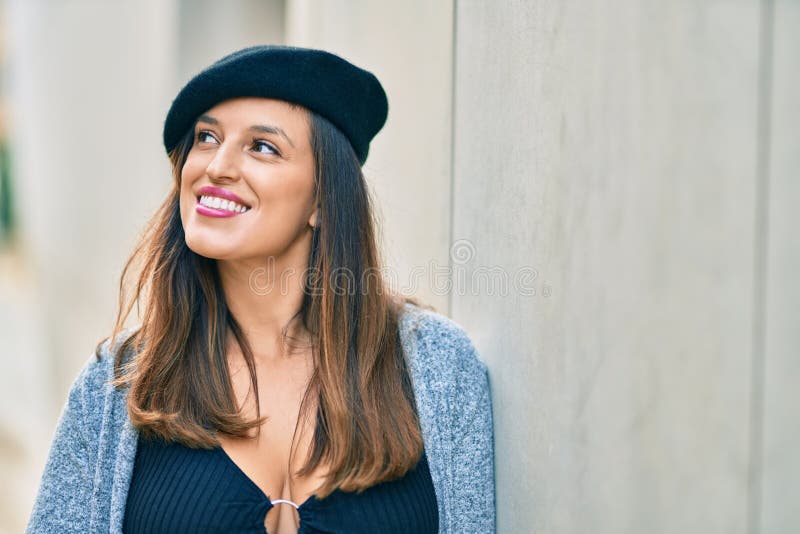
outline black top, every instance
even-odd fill
[[[169,443],[160,439],[146,440],[140,436],[124,515],[123,532],[128,534],[149,533],[265,533],[264,520],[266,514],[274,505],[293,506],[289,504],[273,504],[260,488],[238,467],[221,447],[210,449],[193,449],[178,443]],[[332,533],[438,533],[438,515],[437,502],[426,455],[423,451],[419,464],[400,479],[375,485],[360,494],[336,490],[325,499],[319,500],[313,495],[299,506],[299,534]]]

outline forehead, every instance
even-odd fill
[[[309,129],[309,117],[308,110],[301,105],[277,99],[258,97],[238,97],[219,102],[202,114],[212,118],[219,122],[221,126],[226,127],[247,129],[254,125],[263,125],[278,126],[289,132],[297,134],[307,133]]]

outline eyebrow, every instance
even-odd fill
[[[281,136],[294,148],[296,147],[284,130],[279,127],[270,125],[253,125],[247,130],[273,134],[277,134]],[[205,114],[198,117],[197,122],[205,122],[214,125],[219,125],[219,120]]]

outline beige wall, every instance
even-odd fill
[[[764,356],[757,371],[763,374],[763,420],[757,447],[763,467],[763,476],[756,481],[764,491],[759,503],[761,533],[779,533],[800,531],[800,509],[797,505],[800,492],[800,400],[798,396],[800,329],[800,285],[797,280],[800,269],[800,240],[797,233],[798,223],[797,204],[800,199],[800,136],[797,129],[800,124],[800,108],[797,101],[800,94],[800,56],[797,30],[800,26],[800,3],[792,0],[777,0],[775,4],[772,31],[766,35],[766,44],[772,47],[763,87],[765,103],[771,111],[763,126],[761,174],[767,178],[763,181],[761,194],[765,206],[760,246],[764,259],[764,284],[759,286],[763,299],[761,332],[763,336],[760,348]]]
[[[796,288],[790,277],[797,262],[797,240],[789,234],[796,217],[789,206],[796,196],[798,115],[790,103],[797,91],[797,41],[788,30],[797,19],[797,4],[779,2],[774,36],[761,20],[765,6],[756,2],[673,2],[491,3],[460,0],[456,18],[453,235],[472,256],[464,265],[467,280],[479,269],[497,266],[510,275],[527,266],[536,270],[535,296],[470,291],[453,296],[452,314],[471,331],[490,367],[495,402],[499,532],[788,532],[800,529],[796,512],[799,438],[796,387]],[[775,42],[774,124],[763,130],[770,103],[763,93],[770,74],[761,36]],[[765,473],[761,473],[762,419],[766,421]],[[770,166],[761,163],[764,147],[770,150]],[[763,290],[770,296],[765,314]]]

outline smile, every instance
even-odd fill
[[[202,215],[213,217],[232,217],[247,212],[250,208],[231,200],[209,195],[204,195],[197,198],[198,202],[196,206],[196,212]]]

